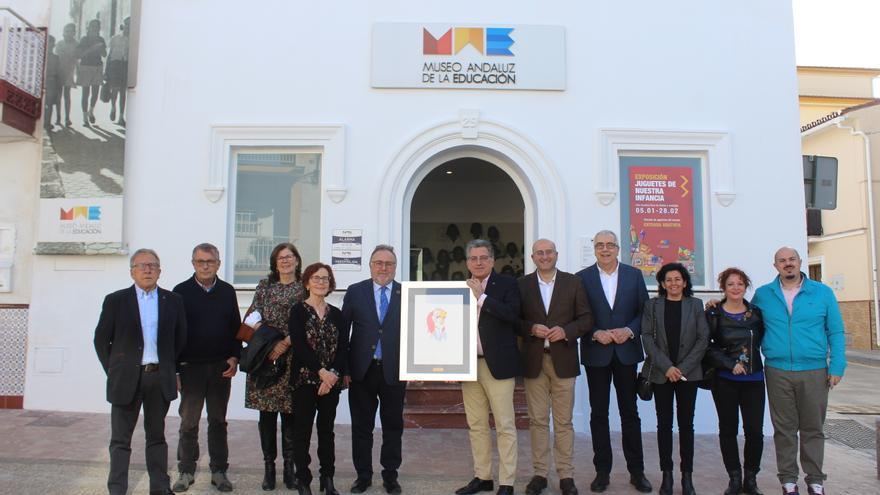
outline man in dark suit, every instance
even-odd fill
[[[517,463],[517,437],[513,401],[515,377],[521,375],[521,362],[516,339],[520,308],[519,292],[514,278],[493,272],[494,258],[492,244],[479,238],[468,242],[466,249],[466,263],[472,277],[466,281],[478,303],[477,382],[462,382],[463,399],[469,431],[475,476],[468,484],[457,490],[455,494],[462,495],[493,490],[492,471],[492,444],[489,425],[490,409],[495,422],[499,457],[499,482],[498,495],[512,495]]]
[[[158,255],[151,249],[139,249],[130,258],[130,271],[134,286],[106,295],[98,324],[95,331],[94,344],[99,359],[107,375],[107,399],[111,404],[110,470],[108,480],[108,488],[111,495],[123,495],[127,491],[131,439],[142,405],[144,410],[145,456],[150,482],[150,494],[171,494],[169,477],[167,473],[168,449],[164,436],[165,418],[171,401],[177,397],[176,372],[176,360],[186,342],[186,319],[181,296],[156,286],[161,270]]]
[[[618,261],[619,245],[616,234],[604,229],[592,239],[597,262],[578,273],[588,296],[594,320],[593,328],[581,339],[581,360],[586,370],[591,411],[590,427],[592,438],[596,476],[590,487],[593,492],[604,492],[609,484],[612,465],[612,452],[609,429],[610,382],[614,382],[621,421],[624,455],[630,475],[630,482],[638,491],[647,493],[653,490],[644,473],[644,468],[640,418],[638,414],[636,399],[637,364],[644,359],[641,343],[641,314],[648,294],[641,271]]]
[[[578,358],[578,339],[592,328],[592,320],[585,290],[578,276],[557,270],[558,253],[553,241],[540,239],[533,244],[531,257],[537,268],[534,272],[518,280],[521,308],[520,332],[523,337],[521,349],[524,367],[525,388],[529,414],[533,469],[533,477],[526,487],[526,495],[538,495],[546,488],[549,469],[549,421],[552,407],[556,467],[562,495],[577,495],[577,490],[573,478],[573,463],[574,431],[572,421],[576,378],[580,373]]]
[[[349,347],[349,371],[350,375],[349,402],[352,424],[352,457],[357,476],[351,488],[351,493],[363,493],[372,483],[372,452],[375,418],[378,407],[382,429],[382,444],[380,458],[384,488],[388,494],[402,493],[398,479],[398,470],[402,461],[403,408],[406,384],[399,380],[399,367],[401,287],[394,279],[397,259],[392,246],[378,245],[372,252],[369,263],[371,278],[350,286],[344,297],[342,311],[346,326],[352,326]]]

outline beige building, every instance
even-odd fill
[[[846,325],[848,347],[855,349],[878,349],[877,301],[878,293],[877,209],[878,200],[877,182],[880,172],[880,99],[876,99],[874,88],[880,75],[880,69],[811,67],[798,67],[798,75],[802,144],[803,154],[836,157],[838,161],[837,208],[823,211],[809,220],[811,232],[821,227],[821,235],[810,235],[808,242],[808,263],[811,278],[820,279],[833,288],[838,298]]]

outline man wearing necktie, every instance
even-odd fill
[[[512,495],[517,463],[517,436],[513,401],[515,377],[521,375],[521,361],[516,339],[520,308],[519,292],[515,278],[493,272],[494,258],[492,245],[486,240],[476,239],[467,243],[466,260],[471,276],[467,282],[478,304],[477,382],[462,382],[463,399],[469,430],[475,477],[467,484],[456,491],[457,495],[464,495],[493,490],[492,469],[492,443],[489,425],[489,413],[493,415],[496,429],[499,459],[499,482],[498,495]]]
[[[158,255],[151,249],[138,249],[130,259],[130,273],[135,285],[106,296],[94,337],[94,345],[101,364],[107,375],[107,399],[111,404],[110,470],[108,480],[108,490],[111,495],[124,495],[128,488],[128,472],[131,450],[131,439],[142,406],[144,411],[145,455],[151,495],[172,493],[167,472],[168,450],[164,435],[164,421],[171,401],[177,397],[176,372],[176,361],[186,342],[186,321],[182,299],[179,295],[158,287],[157,283],[161,271]]]
[[[349,286],[344,297],[342,311],[346,329],[350,326],[349,361],[349,404],[352,422],[352,457],[357,476],[351,488],[351,493],[363,493],[371,486],[373,473],[372,458],[373,434],[376,413],[378,408],[382,430],[382,444],[380,457],[384,490],[389,494],[402,493],[398,479],[398,470],[401,464],[401,456],[403,425],[403,409],[406,383],[399,380],[399,354],[401,285],[394,281],[397,259],[393,247],[379,244],[372,252],[369,263],[371,278]]]

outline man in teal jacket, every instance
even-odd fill
[[[844,326],[835,296],[829,287],[819,282],[808,279],[801,271],[802,261],[797,251],[788,247],[782,247],[774,255],[774,266],[779,273],[777,278],[757,290],[752,302],[762,310],[765,326],[765,333],[762,344],[765,361],[765,373],[776,452],[778,475],[785,494],[796,494],[798,473],[798,433],[800,437],[801,465],[804,472],[809,495],[824,495],[823,483],[827,476],[822,472],[824,452],[824,439],[823,426],[827,409],[828,391],[841,381],[846,366]]]

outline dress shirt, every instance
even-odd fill
[[[619,261],[615,266],[613,272],[609,273],[605,272],[600,266],[599,269],[600,280],[605,296],[610,308],[613,309],[615,301],[618,283],[619,267]]]
[[[790,316],[793,312],[793,302],[796,296],[802,288],[803,282],[803,277],[801,277],[800,283],[795,287],[790,289],[786,289],[782,284],[781,279],[780,280],[780,288],[784,296],[788,311]]]
[[[554,287],[557,273],[557,271],[554,271],[553,276],[549,282],[544,282],[539,273],[538,276],[538,284],[543,303],[545,310],[545,314],[549,314],[549,310]],[[550,348],[550,342],[548,338],[545,338],[544,343],[544,348]]]
[[[383,322],[381,312],[381,292],[383,287],[387,289],[386,296],[390,307],[391,295],[391,290],[393,286],[393,281],[388,284],[389,285],[384,286],[377,284],[374,280],[373,284],[374,294],[374,300],[377,313],[377,317],[380,323],[380,329]],[[374,359],[381,359],[381,335],[376,345],[376,349],[374,352]]]
[[[135,285],[137,297],[140,320],[142,329],[144,346],[141,364],[159,363],[159,359],[157,347],[158,329],[158,290],[155,288],[148,292]]]
[[[196,282],[204,291],[209,293],[213,290],[216,285],[217,279],[216,275],[215,277],[210,285],[208,286],[205,285],[200,282],[197,277],[194,277]]]
[[[478,321],[479,317],[483,303],[487,297],[485,293],[488,284],[488,280],[491,274],[480,281],[483,293],[479,299],[477,304],[478,310]],[[477,355],[480,356],[484,355],[480,337],[478,329],[477,334]]]

